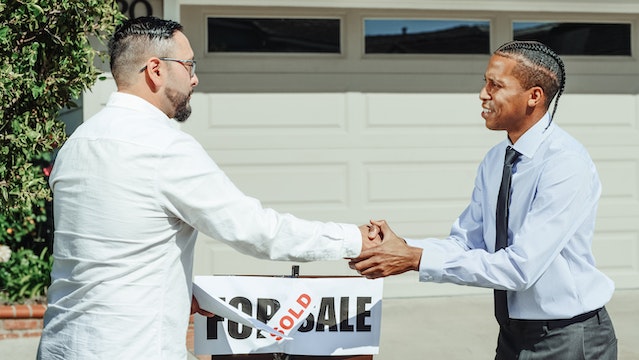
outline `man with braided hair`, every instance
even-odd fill
[[[453,225],[449,236],[445,239],[406,240],[397,236],[383,220],[371,222],[381,229],[383,241],[380,246],[365,251],[349,265],[368,278],[376,278],[403,273],[411,270],[418,271],[420,281],[458,284],[495,289],[495,314],[500,327],[495,359],[593,359],[617,359],[617,341],[612,323],[604,306],[612,298],[614,283],[596,267],[591,247],[601,186],[595,166],[584,147],[552,121],[565,85],[564,62],[549,48],[538,42],[512,41],[498,48],[490,58],[485,75],[485,83],[479,94],[486,127],[492,130],[505,130],[508,137],[488,151],[479,166],[470,203]],[[549,112],[553,98],[555,102],[553,110]]]

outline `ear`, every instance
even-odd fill
[[[545,98],[545,94],[542,88],[538,86],[533,86],[529,91],[528,107],[536,107],[542,105],[544,105]]]
[[[145,69],[144,70],[145,75],[147,84],[152,92],[157,92],[163,86],[164,82],[164,74],[165,70],[162,66],[162,61],[154,57],[147,60]]]

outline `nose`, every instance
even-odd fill
[[[486,85],[484,85],[481,89],[479,93],[479,96],[480,100],[489,100],[490,98],[490,96],[486,88]]]
[[[191,79],[191,85],[193,88],[197,86],[199,84],[199,80],[197,74],[196,75],[195,73]]]

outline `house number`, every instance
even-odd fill
[[[153,9],[151,5],[148,0],[116,0],[119,6],[122,13],[126,15],[131,19],[133,19],[142,16],[149,16],[153,15]],[[140,5],[142,8],[141,14],[139,12]]]

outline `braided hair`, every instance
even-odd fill
[[[545,104],[547,110],[554,97],[556,96],[554,107],[551,116],[551,122],[557,109],[559,98],[564,92],[566,77],[564,64],[560,57],[552,50],[542,43],[534,41],[511,41],[499,47],[493,54],[516,60],[518,63],[513,70],[514,75],[518,77],[523,87],[529,89],[535,86],[541,87],[547,96]]]

